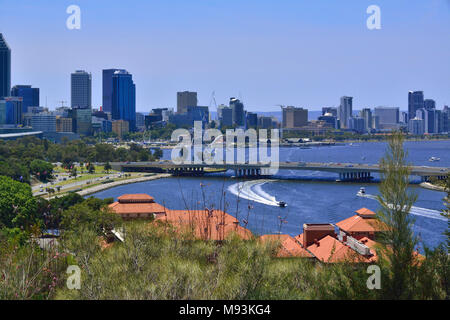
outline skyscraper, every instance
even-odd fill
[[[220,122],[220,126],[223,127],[232,127],[233,123],[232,116],[232,109],[228,106],[224,105],[220,105],[217,107],[217,111],[218,119]]]
[[[128,122],[130,131],[136,131],[136,98],[135,100],[136,92],[135,85],[132,78],[132,75],[128,72],[124,70],[120,70],[115,72],[113,76],[113,85],[112,90],[113,94],[112,99],[112,112],[111,110],[113,120],[124,120]]]
[[[90,136],[92,133],[92,108],[83,108],[73,107],[69,112],[69,116],[72,120],[72,128],[73,132],[83,135]]]
[[[233,124],[238,126],[239,127],[245,126],[245,116],[244,105],[240,100],[233,97],[231,98],[230,99],[229,106],[231,107],[232,111],[232,118]]]
[[[197,97],[197,92],[193,92],[185,91],[183,92],[177,92],[177,113],[185,113],[189,110],[188,109],[189,106],[193,107],[197,106],[198,102]]]
[[[372,128],[372,112],[370,108],[363,108],[360,112],[360,117],[364,119],[364,128],[365,130],[370,132]]]
[[[92,79],[91,74],[83,70],[77,70],[76,72],[71,74],[71,107],[87,108],[91,108],[92,104]]]
[[[36,107],[40,106],[39,88],[34,88],[33,89],[31,85],[15,85],[11,90],[11,96],[17,97],[21,97],[23,98],[22,111],[23,113],[27,113],[29,107]]]
[[[419,109],[424,108],[424,96],[423,91],[409,91],[408,96],[408,118],[411,119],[415,118],[416,114],[416,111]]]
[[[436,104],[434,100],[432,99],[425,99],[424,102],[424,107],[427,111],[428,110],[436,109]]]
[[[387,124],[395,124],[399,123],[399,108],[395,107],[376,107],[374,110],[375,115],[379,116],[379,121],[380,125]]]
[[[282,128],[291,129],[295,128],[299,128],[307,125],[308,123],[308,110],[303,108],[297,108],[292,106],[288,106],[286,107],[282,107]]]
[[[20,97],[4,97],[5,105],[5,118],[6,122],[4,123],[9,124],[18,125],[22,124],[23,117],[22,108],[22,100],[24,100]]]
[[[2,33],[0,33],[0,99],[6,97],[10,95],[11,83],[11,51],[9,47],[4,38]]]
[[[122,69],[105,69],[103,70],[102,79],[102,89],[103,93],[102,106],[102,111],[107,112],[111,113],[112,111],[113,88],[113,76],[116,71],[126,71]]]
[[[340,120],[340,124],[341,128],[349,128],[349,120],[352,116],[352,111],[353,113],[352,106],[352,101],[353,97],[343,96],[340,100],[340,104],[338,112],[338,119]]]

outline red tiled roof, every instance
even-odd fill
[[[313,256],[303,248],[294,238],[289,235],[283,234],[285,235],[277,235],[274,234],[270,235],[264,235],[260,237],[260,240],[264,242],[269,241],[274,241],[272,242],[280,241],[280,247],[277,253],[276,257],[306,257],[310,258]]]
[[[372,255],[373,256],[368,259],[371,261],[377,261],[378,259],[378,257],[376,251],[377,242],[374,241],[366,237],[363,237],[358,241],[370,248],[370,251]]]
[[[116,213],[121,215],[130,214],[157,214],[164,213],[167,209],[163,206],[159,204],[154,202],[144,203],[125,203],[115,202],[111,204],[110,203],[109,208],[111,209]]]
[[[339,241],[335,238],[328,235],[316,243],[311,245],[307,248],[317,259],[323,262],[329,263],[344,262],[367,262],[368,260],[344,244]]]
[[[147,194],[125,194],[119,197],[118,198],[118,202],[154,202],[154,198]]]
[[[349,232],[377,232],[382,229],[376,225],[380,225],[377,220],[373,218],[364,218],[359,215],[355,215],[351,217],[336,223],[337,226],[344,231]]]
[[[371,217],[375,218],[376,214],[376,213],[366,208],[362,208],[358,210],[357,209],[356,213],[361,216],[364,217]]]
[[[303,248],[303,241],[304,235],[302,234],[304,233],[300,234],[294,237],[294,238],[298,243],[299,241],[299,243]]]
[[[192,232],[195,237],[199,239],[210,240],[224,240],[233,233],[244,239],[249,239],[252,237],[252,233],[247,229],[239,225],[239,221],[234,217],[220,210],[169,210],[162,214],[158,214],[155,219],[156,221],[167,222],[174,226],[176,231],[181,231]]]

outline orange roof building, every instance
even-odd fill
[[[182,232],[191,233],[197,239],[219,241],[223,240],[234,234],[243,239],[249,239],[252,237],[252,233],[247,229],[241,226],[236,218],[220,210],[168,210],[162,214],[157,214],[155,218],[156,221],[169,223],[174,228],[176,232]]]
[[[355,238],[360,239],[366,237],[372,240],[376,239],[375,238],[375,234],[381,231],[380,223],[376,218],[376,214],[370,210],[365,208],[363,208],[356,211],[357,214],[351,217],[337,223],[336,225],[342,232]]]
[[[280,235],[273,234],[269,235],[264,235],[259,238],[263,242],[275,242],[279,241],[280,246],[276,254],[276,257],[299,257],[310,258],[314,257],[299,244],[292,236],[286,234]]]
[[[152,218],[156,215],[161,214],[168,210],[163,206],[159,204],[154,201],[153,197],[146,194],[126,194],[119,197],[117,202],[110,204],[109,207],[112,211],[119,215],[124,219]]]
[[[348,262],[368,262],[367,258],[359,254],[355,251],[341,242],[337,239],[329,235],[328,235],[323,238],[315,243],[307,247],[307,250],[313,254],[319,261],[327,263]]]

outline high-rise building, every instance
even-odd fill
[[[2,33],[0,33],[0,99],[5,97],[10,96],[11,82],[11,50],[6,41]]]
[[[197,97],[197,92],[193,92],[185,91],[183,92],[177,92],[177,113],[187,113],[187,108],[190,106],[195,107],[193,106],[197,106],[198,102]]]
[[[338,112],[338,118],[340,121],[340,127],[343,128],[349,128],[349,120],[352,116],[353,111],[352,104],[353,97],[343,96],[340,100],[340,104]]]
[[[128,122],[130,132],[131,131],[136,131],[136,90],[135,85],[132,78],[132,74],[126,71],[122,70],[120,71],[116,71],[113,76],[113,87],[112,112],[112,120],[124,120]]]
[[[423,119],[425,122],[425,133],[431,134],[436,133],[438,133],[438,118],[435,109],[423,109],[423,113],[424,117]]]
[[[6,123],[6,101],[0,99],[0,125],[5,125]]]
[[[351,117],[348,122],[349,124],[348,129],[350,129],[355,131],[358,133],[363,133],[366,131],[365,124],[365,119],[361,117]]]
[[[414,135],[422,135],[425,133],[424,124],[424,120],[415,117],[415,118],[409,120],[408,125],[408,132]]]
[[[187,110],[187,114],[190,120],[192,126],[193,125],[195,121],[201,121],[204,128],[209,122],[209,117],[210,119],[209,112],[209,107],[205,106],[188,106]]]
[[[379,116],[375,115],[373,115],[372,118],[372,129],[377,130],[381,129],[380,128],[380,120]]]
[[[436,109],[436,104],[434,100],[432,99],[425,99],[424,102],[424,108],[427,110],[431,110]]]
[[[282,107],[282,128],[291,129],[295,128],[299,128],[307,125],[308,123],[308,110],[303,108],[297,108],[292,106],[288,106],[286,107]]]
[[[72,131],[80,135],[90,136],[92,133],[92,108],[72,108],[69,112],[69,116],[72,120]]]
[[[56,132],[72,132],[72,120],[71,118],[57,117],[56,118]]]
[[[230,100],[229,105],[232,110],[232,112],[233,124],[239,127],[241,127],[245,126],[245,114],[244,105],[240,100],[233,97]]]
[[[258,120],[257,113],[251,112],[247,112],[246,115],[246,127],[249,128],[256,128],[258,125]]]
[[[4,124],[19,125],[23,123],[22,102],[23,102],[21,97],[3,97],[3,100],[0,100],[0,104],[2,101],[4,104]]]
[[[81,70],[77,70],[76,72],[71,74],[71,107],[86,108],[92,108],[92,79],[91,74],[85,71]]]
[[[395,107],[376,107],[374,110],[374,114],[378,116],[379,118],[379,122],[381,126],[388,124],[398,124],[399,122],[399,108]]]
[[[15,85],[11,90],[11,96],[17,97],[21,97],[23,98],[22,111],[23,113],[27,113],[29,107],[36,107],[40,106],[39,88],[34,88],[33,89],[31,85]]]
[[[145,128],[145,118],[144,114],[136,112],[136,128],[140,130]]]
[[[113,76],[116,71],[126,71],[122,69],[104,69],[102,72],[102,111],[111,113],[112,111],[113,89]]]
[[[259,117],[258,118],[258,126],[262,129],[267,129],[276,128],[276,126],[274,126],[273,120],[271,117],[267,116],[261,116]]]
[[[416,111],[419,109],[424,108],[424,96],[423,91],[409,91],[408,96],[408,118],[411,119],[415,118],[416,114]]]
[[[323,116],[328,113],[335,117],[338,117],[338,109],[334,107],[323,107],[322,110],[322,116]]]
[[[363,108],[360,112],[360,117],[364,119],[364,127],[365,131],[370,131],[372,128],[372,112],[370,108]]]
[[[325,122],[327,124],[331,127],[335,129],[338,129],[338,124],[337,117],[335,116],[330,112],[328,112],[323,115],[318,117],[318,120],[321,121]]]
[[[445,133],[449,133],[450,131],[450,110],[448,106],[444,106],[444,107],[442,111],[442,128],[441,132]]]
[[[408,113],[406,112],[400,112],[400,117],[399,122],[404,124],[408,124]]]
[[[128,133],[129,131],[129,125],[128,121],[122,120],[115,120],[113,121],[112,122],[112,132],[113,132],[117,134],[119,138],[122,138],[124,134]]]
[[[33,114],[31,118],[31,126],[35,131],[52,132],[56,132],[56,116],[52,114],[47,112],[45,112],[41,113]]]
[[[232,127],[233,125],[233,112],[231,107],[224,105],[220,105],[217,107],[217,111],[218,119],[220,122],[220,126],[223,127]]]

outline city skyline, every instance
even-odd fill
[[[432,6],[415,1],[379,2],[383,18],[381,30],[368,30],[365,25],[367,1],[352,1],[344,5],[300,3],[285,1],[279,5],[263,1],[240,3],[233,1],[213,7],[196,1],[178,4],[177,10],[171,15],[168,5],[154,2],[146,3],[137,1],[136,5],[142,12],[114,5],[104,7],[102,0],[95,3],[79,0],[82,16],[82,30],[68,30],[65,26],[67,2],[55,4],[43,0],[39,4],[4,1],[0,14],[1,30],[12,50],[12,85],[28,84],[41,89],[41,104],[54,109],[60,100],[70,101],[70,74],[75,70],[85,70],[92,74],[92,105],[97,108],[102,105],[102,69],[123,68],[133,74],[137,85],[136,96],[136,111],[145,112],[158,107],[176,107],[176,91],[198,91],[198,104],[209,106],[214,91],[217,104],[226,103],[230,97],[236,97],[243,101],[249,111],[279,111],[278,104],[293,105],[316,111],[325,106],[339,106],[339,96],[354,96],[354,109],[379,106],[391,106],[407,110],[407,92],[420,90],[436,100],[438,108],[450,103],[449,55],[450,49],[446,27],[450,27],[450,7],[446,1],[435,1]],[[130,16],[132,10],[136,18],[125,17],[122,24],[113,24],[119,13]],[[20,23],[9,14],[13,9],[22,11],[23,17]],[[182,15],[187,10],[202,17],[193,21]],[[411,40],[421,45],[410,50]],[[30,28],[39,21],[40,28]]]

